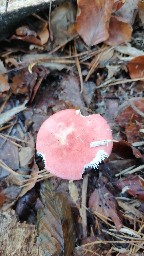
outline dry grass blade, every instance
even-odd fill
[[[19,174],[14,171],[1,160],[0,161],[0,166],[4,168],[6,170],[11,174],[16,176],[20,176],[20,174]]]
[[[115,174],[115,177],[122,176],[120,175],[125,175],[125,173],[129,172],[131,170],[136,166],[134,165],[130,167],[123,170],[119,173]]]
[[[14,136],[11,136],[7,134],[2,134],[1,132],[1,134],[3,137],[8,138],[12,140],[17,140],[15,141],[22,142],[28,144],[28,142],[24,140],[18,138]],[[18,143],[18,145],[19,145],[19,144]]]
[[[123,175],[127,175],[132,174],[136,172],[140,171],[144,169],[144,165],[140,165],[140,166],[135,168],[131,170],[129,170],[129,168],[125,170],[125,173],[124,171]]]
[[[21,188],[24,187],[29,186],[32,182],[33,184],[33,182],[36,178],[36,183],[49,178],[53,177],[54,176],[50,173],[48,173],[45,169],[39,172],[38,173],[37,177],[30,178],[25,181],[26,183],[20,186]]]
[[[10,142],[16,146],[21,148],[22,146],[16,143],[7,137],[1,134],[0,135],[1,138]]]
[[[82,75],[81,68],[80,64],[79,59],[78,57],[75,57],[76,64],[78,72],[79,75],[81,88],[80,93],[84,92],[83,91],[84,86],[83,83],[83,79]],[[76,42],[75,40],[74,42],[74,50],[76,55],[77,55]]]
[[[144,77],[140,77],[142,78],[129,79],[117,80],[111,83],[110,84],[111,80],[110,81],[108,80],[99,86],[96,87],[96,89],[98,89],[102,88],[106,86],[113,86],[118,85],[124,83],[129,83],[139,81],[143,81],[144,79]]]

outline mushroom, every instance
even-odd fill
[[[49,117],[42,125],[37,135],[36,148],[38,153],[43,157],[45,164],[45,168],[51,173],[56,176],[64,179],[73,180],[78,180],[82,178],[82,175],[87,168],[92,168],[96,169],[100,163],[106,158],[108,158],[111,152],[113,144],[112,133],[110,127],[104,118],[100,114],[95,114],[84,116],[80,113],[80,110],[71,109],[67,109],[58,112]]]

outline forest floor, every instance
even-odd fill
[[[59,4],[53,4],[42,12],[31,15],[21,22],[8,38],[0,42],[0,208],[0,255],[6,256],[43,255],[49,256],[72,255],[78,256],[109,255],[115,256],[135,255],[144,255],[144,165],[144,25],[144,2],[136,0],[118,1],[79,0],[79,1],[66,1]],[[37,134],[42,123],[53,114],[64,109],[80,109],[83,115],[100,114],[106,119],[112,130],[114,142],[112,152],[108,159],[101,163],[97,170],[92,169],[83,174],[83,180],[65,180],[54,176],[46,170],[42,159],[36,152],[36,142]]]

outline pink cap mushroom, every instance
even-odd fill
[[[49,117],[41,126],[37,136],[36,148],[39,154],[43,157],[45,163],[45,167],[51,174],[55,175],[64,179],[73,180],[78,180],[82,178],[82,175],[86,168],[90,167],[94,168],[98,167],[99,163],[109,156],[111,152],[113,144],[112,139],[112,135],[110,127],[106,121],[102,116],[98,114],[94,114],[87,116],[82,116],[79,110],[70,109],[66,109],[56,113]]]

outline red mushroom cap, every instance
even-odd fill
[[[82,116],[79,110],[70,109],[66,109],[56,113],[49,117],[41,126],[37,136],[36,148],[39,154],[42,155],[45,162],[45,167],[51,174],[55,175],[64,179],[73,180],[78,180],[82,178],[82,175],[86,168],[90,167],[97,168],[100,162],[102,161],[110,155],[113,146],[112,139],[112,135],[110,127],[106,121],[102,116],[98,114],[94,114],[87,116]]]

